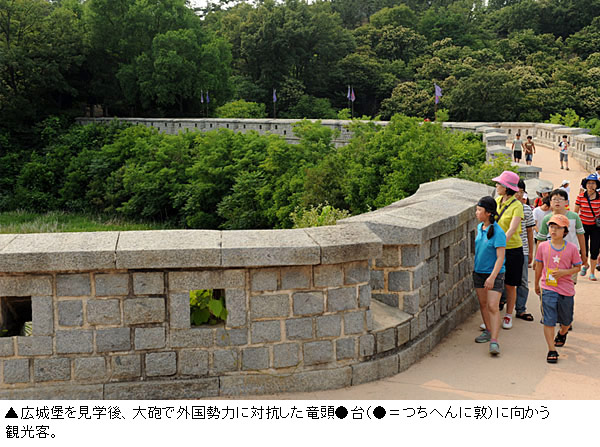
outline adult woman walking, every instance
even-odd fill
[[[582,187],[586,189],[583,193],[579,194],[576,200],[574,211],[579,214],[582,223],[585,231],[585,254],[589,256],[589,264],[586,262],[582,268],[580,274],[585,277],[589,266],[590,270],[589,280],[596,281],[595,270],[600,250],[600,227],[596,225],[600,224],[600,196],[597,191],[600,187],[600,180],[595,172],[582,180]]]
[[[475,241],[475,256],[473,276],[474,285],[479,301],[481,313],[486,329],[474,340],[478,343],[490,342],[489,353],[496,356],[500,351],[498,339],[500,324],[500,316],[498,304],[504,285],[504,275],[505,271],[504,260],[506,241],[505,233],[495,221],[497,214],[497,207],[496,202],[490,195],[480,199],[476,208],[476,216],[480,223],[477,228],[477,235]]]
[[[504,171],[500,176],[493,179],[496,183],[496,193],[498,197],[496,199],[498,215],[497,221],[499,225],[505,233],[507,242],[506,247],[505,262],[506,270],[505,274],[506,308],[506,313],[502,323],[503,329],[508,329],[512,328],[513,322],[513,312],[515,307],[517,287],[521,284],[522,270],[524,259],[522,248],[523,244],[520,236],[521,232],[521,222],[524,217],[524,213],[522,203],[514,197],[515,193],[519,191],[518,187],[519,177],[516,173],[509,171]]]

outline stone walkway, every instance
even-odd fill
[[[241,399],[399,399],[600,399],[600,282],[591,282],[587,277],[581,277],[576,288],[574,329],[569,334],[566,346],[559,348],[560,358],[556,365],[546,363],[547,348],[544,340],[540,318],[539,299],[532,290],[533,271],[529,269],[530,289],[528,309],[535,317],[534,323],[516,319],[512,330],[502,330],[499,337],[501,355],[493,359],[488,353],[488,344],[476,344],[473,340],[479,333],[480,316],[478,312],[457,328],[426,356],[406,371],[386,379],[362,385],[337,390],[308,393],[295,393],[264,396],[246,396]],[[576,199],[581,179],[587,175],[576,160],[570,160],[570,171],[560,170],[558,152],[540,146],[534,158],[534,165],[543,167],[541,178],[551,181],[556,188],[564,178],[571,181],[571,200]]]

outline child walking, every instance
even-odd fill
[[[527,140],[523,145],[525,152],[525,156],[526,164],[528,165],[532,165],[533,156],[536,152],[535,144],[534,143],[532,139],[532,136],[527,136]]]
[[[535,280],[535,292],[541,297],[542,311],[542,322],[544,326],[544,334],[548,347],[548,353],[546,359],[548,363],[556,363],[559,355],[555,348],[564,346],[573,317],[574,298],[575,290],[572,276],[580,271],[582,262],[578,248],[573,244],[564,240],[565,235],[569,233],[569,220],[566,216],[559,214],[554,214],[548,222],[550,240],[540,243],[536,255]],[[559,330],[555,337],[555,325],[560,324]]]
[[[566,169],[567,171],[569,170],[568,163],[568,151],[570,144],[569,144],[567,135],[563,135],[562,137],[562,141],[558,144],[560,152],[560,165],[561,165],[560,169],[563,169],[563,161],[566,165]]]
[[[520,163],[522,156],[523,141],[522,141],[520,137],[521,137],[520,133],[518,133],[514,136],[516,137],[513,141],[511,149],[513,152],[514,160],[516,163]]]
[[[499,300],[504,287],[504,276],[505,270],[504,261],[505,257],[506,237],[505,233],[495,220],[497,216],[497,208],[496,201],[490,196],[485,196],[479,200],[476,209],[476,216],[480,223],[477,228],[477,235],[475,241],[475,257],[473,279],[480,306],[481,313],[486,328],[479,336],[475,338],[475,342],[480,343],[490,342],[489,351],[491,355],[498,355],[500,351],[498,340],[500,325]]]

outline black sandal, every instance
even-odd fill
[[[547,362],[550,363],[557,363],[557,362],[559,355],[557,351],[549,351],[547,355]]]
[[[554,340],[555,346],[557,347],[561,347],[565,345],[568,333],[568,332],[563,335],[560,334],[560,331],[556,336]]]
[[[532,314],[528,313],[522,313],[520,314],[516,314],[516,318],[522,319],[526,321],[534,321],[534,318]]]

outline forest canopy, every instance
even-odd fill
[[[209,1],[207,7],[195,8],[185,0],[0,0],[0,211],[20,207],[41,210],[93,211],[161,220],[192,228],[258,228],[291,226],[290,215],[300,209],[324,204],[356,213],[384,205],[413,193],[421,182],[447,176],[477,177],[483,158],[482,142],[473,136],[453,137],[434,124],[416,125],[435,117],[434,84],[443,90],[437,107],[445,118],[455,121],[548,121],[587,127],[600,134],[600,0],[318,0],[311,2],[299,0]],[[336,150],[327,129],[300,122],[295,130],[302,143],[293,147],[275,136],[239,135],[224,132],[167,136],[139,127],[73,125],[74,117],[89,114],[129,117],[208,117],[349,118],[349,108],[358,116],[392,120],[387,128],[356,126],[351,144]]]
[[[448,109],[450,120],[509,120],[542,121],[569,108],[584,118],[597,118],[600,112],[600,0],[426,0],[318,0],[310,3],[298,0],[210,1],[204,9],[195,9],[185,0],[85,0],[0,0],[0,132],[31,136],[31,127],[52,115],[80,115],[93,106],[100,107],[106,116],[216,116],[216,108],[238,100],[265,105],[266,114],[273,116],[273,89],[277,91],[277,116],[284,118],[324,118],[334,116],[340,109],[348,107],[347,88],[351,85],[356,95],[355,114],[389,118],[395,113],[432,118],[434,109],[433,84],[437,83],[444,92],[439,106]]]

